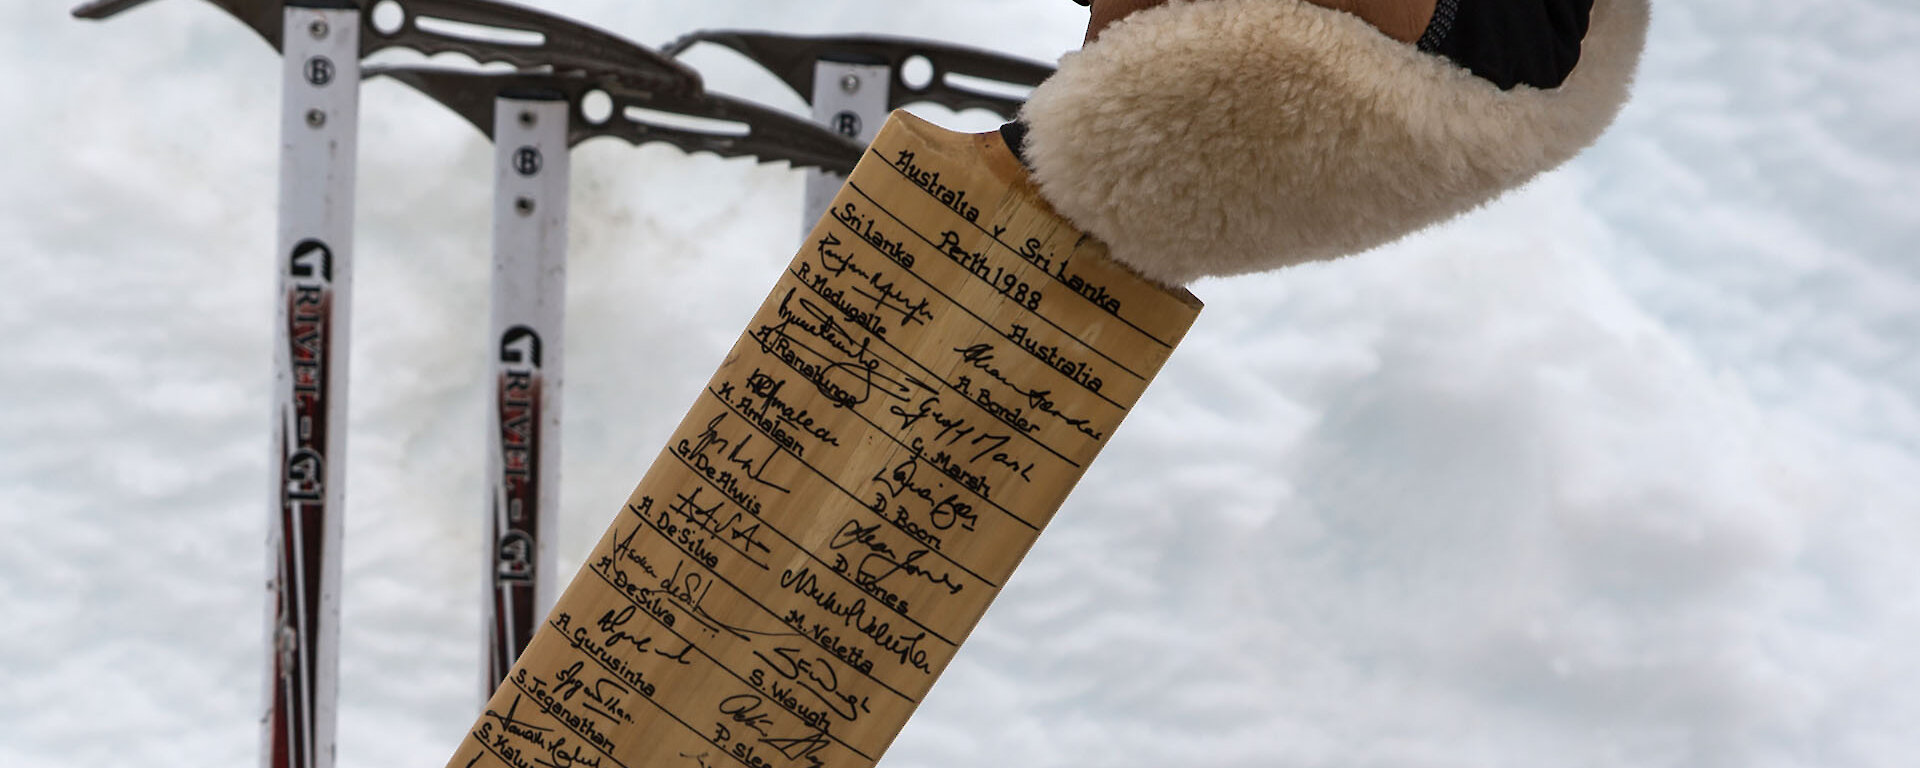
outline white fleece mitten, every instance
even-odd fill
[[[1021,115],[1029,130],[1024,154],[1044,195],[1072,222],[1111,245],[1113,256],[1153,280],[1176,286],[1203,276],[1256,272],[1361,252],[1470,210],[1568,160],[1596,140],[1624,104],[1644,44],[1649,0],[1596,0],[1579,63],[1562,86],[1546,91],[1522,85],[1506,92],[1443,58],[1391,39],[1353,15],[1294,0],[1176,0],[1129,16],[1103,31],[1097,41],[1063,59],[1058,73],[1037,89]]]

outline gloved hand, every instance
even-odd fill
[[[1088,44],[1063,59],[1058,72],[1036,90],[1020,116],[1027,129],[1023,153],[1044,196],[1075,225],[1109,243],[1114,258],[1157,282],[1178,286],[1202,276],[1250,273],[1361,252],[1466,212],[1568,160],[1597,139],[1625,103],[1645,38],[1649,0],[1594,0],[1572,73],[1556,88],[1521,85],[1506,90],[1442,55],[1422,51],[1393,20],[1418,11],[1383,0],[1093,0]],[[1328,5],[1346,5],[1373,15],[1374,21]],[[1446,0],[1456,11],[1474,0]]]

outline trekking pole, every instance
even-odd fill
[[[428,54],[458,52],[484,62],[505,62],[521,66],[630,66],[635,79],[663,92],[694,93],[701,89],[697,74],[659,55],[605,45],[612,35],[520,7],[478,0],[386,0],[373,7],[373,0],[209,0],[261,35],[283,58],[274,416],[274,509],[269,522],[268,647],[261,763],[269,768],[329,768],[335,757],[339,603],[355,180],[360,60],[377,51],[397,46]],[[113,17],[149,0],[101,0],[74,9],[75,17],[98,20]],[[508,43],[462,30],[540,31],[537,41],[521,36]]]
[[[954,110],[985,109],[1011,121],[1026,98],[1022,95],[1054,72],[1051,66],[979,49],[919,39],[869,36],[798,36],[759,32],[703,30],[680,37],[662,50],[676,57],[701,42],[723,46],[742,54],[782,80],[811,106],[815,120],[862,146],[869,145],[891,111],[916,102],[931,102]],[[811,170],[806,185],[803,232],[810,231],[840,190],[847,174]],[[926,70],[924,78],[912,77],[915,66]]]
[[[368,77],[386,76],[408,84],[463,116],[495,143],[492,321],[494,399],[489,410],[490,543],[486,613],[489,639],[482,679],[483,696],[492,696],[543,619],[554,600],[550,526],[557,503],[570,147],[590,138],[607,135],[638,144],[659,141],[687,150],[850,171],[862,150],[838,136],[798,118],[717,95],[670,96],[631,86],[615,71],[556,74],[502,74],[414,67],[373,67]],[[699,118],[713,130],[651,124],[635,117],[641,110]],[[613,107],[603,120],[590,119],[583,106],[593,94],[603,94]]]

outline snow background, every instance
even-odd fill
[[[1210,308],[884,761],[887,766],[1906,766],[1920,750],[1920,263],[1920,7],[1906,0],[1696,0],[1660,3],[1638,97],[1601,145],[1566,168],[1469,218],[1358,259],[1194,286]],[[0,244],[0,611],[0,766],[255,764],[261,654],[278,67],[270,48],[208,4],[171,0],[99,26],[68,19],[64,2],[9,0],[0,11]],[[480,134],[409,90],[377,81],[363,95],[339,765],[441,766],[475,714],[490,154]],[[576,568],[797,244],[799,174],[609,142],[583,146],[574,164],[562,573]],[[1078,43],[1085,10],[1057,0],[709,0],[699,3],[545,0],[539,5],[654,45],[703,26],[932,36],[1050,60]],[[719,54],[697,58],[715,88],[800,110],[773,80]]]

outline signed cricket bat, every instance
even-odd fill
[[[1107,258],[1105,245],[1074,229],[1044,202],[998,134],[957,135],[899,111],[889,121],[747,327],[451,758],[451,768],[863,767],[879,760],[1063,501],[1194,322],[1201,307],[1192,294],[1146,282]]]

